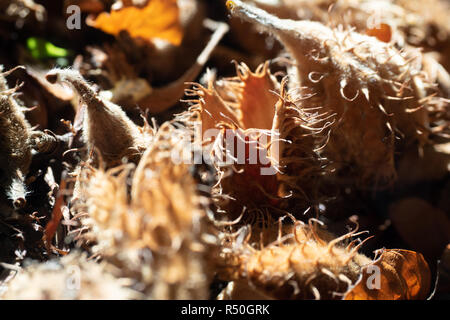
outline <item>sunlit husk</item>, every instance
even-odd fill
[[[447,18],[450,8],[446,1],[438,0],[433,0],[425,2],[418,0],[387,0],[383,1],[375,0],[283,0],[268,2],[264,0],[250,0],[245,2],[252,3],[282,18],[301,20],[311,20],[333,25],[344,24],[355,27],[357,31],[364,33],[367,29],[374,28],[380,23],[386,23],[394,29],[394,42],[401,47],[409,44],[415,46],[424,46],[430,49],[439,49],[449,39],[450,29],[447,22]]]
[[[330,28],[318,22],[282,20],[264,11],[237,1],[229,1],[232,14],[257,25],[264,31],[277,36],[295,60],[295,70],[289,83],[290,87],[302,86],[311,91],[314,96],[302,102],[301,108],[321,107],[322,112],[336,115],[334,123],[331,127],[330,138],[321,154],[332,162],[338,172],[352,172],[360,186],[375,188],[390,185],[396,178],[394,151],[405,144],[416,144],[420,147],[429,142],[430,134],[441,130],[442,116],[449,105],[445,100],[436,96],[435,87],[422,72],[421,56],[419,52],[410,50],[400,51],[389,44],[351,30],[345,30],[341,27]]]
[[[151,141],[152,137],[152,132],[138,126],[129,118],[119,105],[113,103],[103,98],[97,94],[92,86],[82,77],[78,71],[67,69],[53,69],[47,73],[46,77],[49,82],[54,83],[64,83],[70,85],[78,94],[80,98],[79,113],[85,105],[86,107],[83,114],[83,132],[84,142],[86,143],[89,155],[98,155],[108,168],[122,163],[124,158],[131,161],[137,162],[145,149]]]
[[[299,107],[299,99],[286,90],[286,81],[280,82],[270,73],[268,62],[259,66],[254,73],[244,64],[236,65],[237,77],[216,80],[211,74],[207,74],[208,88],[196,84],[186,92],[188,96],[199,97],[190,101],[193,105],[185,112],[177,116],[177,120],[185,124],[196,133],[194,143],[203,148],[217,170],[220,180],[215,190],[219,207],[226,210],[230,218],[235,219],[241,214],[243,208],[260,208],[280,205],[285,197],[295,197],[303,200],[303,205],[308,207],[315,187],[314,180],[323,172],[322,161],[316,150],[326,139],[327,117],[318,110],[304,110]],[[258,153],[258,163],[250,162],[252,153]],[[211,138],[208,134],[209,129],[216,129],[216,135]],[[222,163],[226,155],[231,155],[228,162]],[[239,149],[239,144],[246,146]]]
[[[84,254],[76,253],[70,253],[70,254],[58,260],[52,260],[40,263],[34,262],[23,269],[8,283],[8,287],[1,299],[12,300],[117,300],[136,299],[140,297],[139,292],[126,288],[131,282],[127,279],[121,279],[117,278],[110,273],[105,263],[98,263],[92,260],[88,260]]]
[[[214,253],[209,247],[216,239],[208,233],[208,220],[206,214],[208,199],[199,195],[198,184],[191,175],[192,166],[185,164],[175,164],[170,157],[174,150],[182,151],[185,130],[178,130],[166,122],[157,132],[154,143],[147,149],[135,170],[132,166],[117,167],[106,171],[99,169],[87,169],[81,173],[82,180],[78,202],[78,213],[86,212],[86,217],[81,219],[83,224],[89,228],[89,232],[83,237],[96,242],[92,250],[120,270],[119,275],[135,279],[134,285],[149,299],[207,299],[212,270],[208,266],[208,256]]]
[[[371,262],[369,258],[357,252],[360,246],[348,240],[357,235],[353,232],[335,239],[333,235],[318,227],[316,223],[312,221],[307,225],[299,221],[292,226],[279,230],[277,239],[270,243],[250,240],[251,234],[248,230],[242,229],[234,235],[230,235],[228,246],[225,244],[220,256],[221,260],[219,276],[227,280],[232,280],[236,282],[238,287],[251,287],[254,291],[253,299],[262,294],[269,298],[284,299],[341,299],[344,294],[359,277],[361,268]],[[262,232],[274,232],[269,228]],[[239,293],[231,293],[231,296],[236,295]]]

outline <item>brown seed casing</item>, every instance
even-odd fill
[[[302,108],[318,107],[325,113],[336,114],[335,122],[331,127],[330,139],[321,154],[331,160],[336,168],[353,172],[358,183],[365,187],[380,187],[391,184],[395,180],[394,151],[399,144],[416,144],[420,147],[429,142],[429,135],[433,130],[434,120],[432,115],[443,112],[449,106],[443,100],[433,95],[433,84],[428,82],[421,69],[421,53],[407,50],[401,52],[391,45],[375,38],[340,28],[330,28],[318,22],[285,20],[237,0],[229,2],[233,15],[254,23],[264,31],[275,35],[284,45],[296,62],[295,71],[289,83],[290,88],[299,86],[312,90],[314,96],[301,102]],[[400,139],[400,143],[396,142],[396,137]]]
[[[249,241],[252,232],[247,235],[244,229],[232,235],[228,242],[223,248],[220,256],[219,271],[221,278],[234,281],[242,285],[251,287],[259,293],[271,298],[280,299],[341,299],[347,290],[358,280],[362,267],[369,264],[372,260],[357,252],[362,243],[355,246],[356,240],[345,245],[345,240],[357,236],[356,230],[338,238],[321,229],[314,223],[310,221],[309,226],[297,220],[294,226],[279,233],[277,240],[267,244]],[[272,232],[269,228],[266,232]],[[255,240],[258,235],[254,235]]]
[[[102,169],[82,169],[80,176],[79,198],[76,202],[77,213],[88,213],[81,223],[90,229],[85,238],[95,242],[94,253],[101,255],[105,260],[119,268],[118,276],[135,278],[135,284],[148,299],[207,299],[212,270],[208,265],[209,256],[214,254],[206,240],[215,241],[208,233],[207,215],[205,211],[209,201],[198,193],[197,185],[190,173],[190,165],[174,164],[170,158],[171,151],[180,147],[179,143],[186,133],[177,129],[166,123],[157,132],[154,141],[144,154],[137,167],[134,171],[131,164],[106,171]]]
[[[119,163],[125,157],[131,160],[136,160],[145,143],[143,134],[139,127],[130,120],[121,107],[98,96],[94,90],[83,78],[78,71],[67,69],[54,69],[47,74],[46,78],[51,83],[62,82],[71,85],[78,93],[82,102],[86,103],[87,109],[84,120],[84,129],[83,133],[89,152],[98,151],[103,161],[109,166],[115,163]]]

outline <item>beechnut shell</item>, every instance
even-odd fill
[[[356,281],[359,277],[361,268],[371,263],[370,259],[357,252],[362,243],[355,245],[357,240],[345,243],[346,240],[358,235],[355,231],[335,239],[331,234],[317,227],[316,223],[310,221],[308,226],[298,220],[286,234],[280,233],[276,240],[266,245],[261,244],[255,245],[246,239],[245,230],[237,234],[222,251],[221,256],[222,260],[219,265],[221,277],[228,280],[233,280],[238,283],[246,283],[251,287],[270,298],[285,299],[341,299],[344,294]]]
[[[69,84],[79,95],[81,100],[86,106],[83,129],[84,139],[88,146],[88,152],[93,153],[98,152],[101,158],[108,166],[119,163],[124,158],[128,158],[131,160],[138,158],[145,148],[145,144],[150,138],[144,134],[143,130],[130,120],[121,107],[98,96],[94,90],[83,78],[78,71],[67,69],[53,69],[46,76],[47,80],[52,83],[56,82]]]
[[[401,144],[416,143],[419,148],[429,142],[430,135],[442,129],[440,118],[448,106],[447,102],[437,96],[436,88],[427,78],[422,71],[420,53],[408,50],[399,51],[392,45],[353,31],[340,28],[331,28],[317,22],[284,20],[240,1],[229,1],[230,12],[235,16],[254,23],[263,31],[273,34],[283,43],[295,62],[288,84],[292,88],[299,87],[299,95],[303,98],[300,105],[303,109],[318,108],[324,113],[335,114],[334,123],[330,128],[329,139],[321,154],[332,162],[336,170],[354,171],[360,184],[382,186],[391,183],[396,177],[394,156],[398,138]],[[306,89],[309,95],[301,94]]]
[[[50,26],[62,25],[68,18],[47,7],[47,1],[40,1],[49,19],[37,19],[49,39],[28,35],[33,16],[19,13],[38,7],[31,1],[14,1],[11,10],[0,4],[0,42],[12,47],[0,55],[9,71],[0,66],[0,299],[225,299],[336,300],[425,299],[430,295],[445,296],[447,269],[439,260],[449,241],[450,149],[450,76],[448,72],[448,6],[437,0],[422,4],[415,0],[249,0],[211,1],[189,0],[109,1],[65,1],[61,8],[80,4],[83,28],[75,31],[62,28],[55,33]],[[61,85],[67,85],[75,94],[61,94]],[[19,2],[25,11],[11,12]],[[407,249],[385,249],[402,243]],[[113,27],[111,21],[125,19]],[[3,32],[6,25],[15,32]]]

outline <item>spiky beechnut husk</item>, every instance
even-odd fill
[[[445,0],[429,0],[425,2],[420,0],[389,0],[385,1],[373,0],[280,0],[268,2],[264,0],[251,0],[250,2],[280,18],[299,20],[306,20],[317,21],[327,25],[335,26],[340,24],[354,28],[357,32],[374,36],[382,41],[391,43],[398,49],[416,47],[422,48],[426,53],[423,57],[424,70],[432,81],[437,83],[447,98],[450,97],[449,53],[450,47],[450,27],[448,23],[448,16],[450,12],[450,4]]]
[[[191,166],[186,164],[175,164],[171,159],[171,155],[174,150],[180,151],[180,143],[184,137],[184,131],[177,133],[177,129],[166,122],[157,132],[154,141],[145,152],[136,169],[130,164],[108,170],[87,168],[82,170],[79,197],[75,204],[77,214],[86,216],[81,219],[82,225],[90,229],[83,238],[95,244],[92,249],[93,253],[99,255],[107,262],[117,267],[118,276],[133,279],[132,287],[144,294],[147,299],[208,299],[212,268],[208,267],[209,256],[215,252],[210,245],[216,239],[209,234],[206,211],[209,201],[198,192],[200,188],[191,174]]]
[[[3,66],[0,66],[0,174],[0,185],[7,198],[11,201],[14,208],[16,209],[24,207],[26,203],[26,196],[28,193],[25,179],[31,164],[33,155],[37,153],[47,153],[55,148],[56,140],[53,135],[37,130],[33,130],[26,118],[24,113],[28,110],[17,97],[17,91],[21,86],[9,89],[5,76],[19,69],[23,69],[25,67],[19,66],[8,71],[2,73]]]
[[[189,96],[195,97],[189,101],[192,105],[187,111],[177,115],[176,120],[184,124],[195,132],[194,144],[201,147],[218,172],[219,182],[213,194],[216,205],[225,211],[228,219],[236,219],[241,213],[243,208],[259,210],[264,207],[277,206],[287,197],[302,203],[308,208],[315,195],[315,183],[323,171],[323,161],[316,150],[326,141],[326,129],[331,123],[329,115],[320,113],[315,109],[300,109],[294,95],[287,90],[285,81],[279,82],[269,69],[269,61],[258,67],[256,71],[251,71],[244,63],[236,64],[237,77],[217,79],[210,73],[205,74],[208,82],[207,88],[197,84],[185,92]]]
[[[20,207],[24,205],[26,196],[25,176],[28,172],[32,156],[32,149],[30,143],[30,136],[31,128],[24,115],[21,107],[14,97],[17,88],[9,89],[6,80],[2,74],[0,74],[0,150],[2,150],[0,156],[0,163],[1,167],[0,176],[0,182],[4,191],[15,207]]]
[[[408,44],[415,46],[425,46],[429,50],[435,50],[444,45],[450,34],[450,29],[446,18],[450,9],[449,4],[444,0],[429,0],[425,2],[418,0],[386,0],[382,1],[376,0],[277,0],[273,1],[257,0],[250,0],[249,2],[281,18],[300,20],[311,20],[333,25],[344,24],[355,27],[357,31],[362,33],[371,28],[377,28],[377,24],[382,23],[390,25],[394,34],[394,41],[398,46],[403,47]]]
[[[358,243],[358,237],[353,241],[345,241],[361,234],[354,231],[337,238],[317,225],[314,221],[310,220],[308,224],[298,221],[289,227],[282,227],[281,221],[277,239],[269,243],[250,239],[253,233],[247,226],[229,237],[228,242],[224,244],[220,257],[219,268],[219,276],[226,280],[232,280],[233,284],[223,292],[221,298],[228,299],[235,299],[244,298],[243,293],[237,291],[244,291],[247,299],[264,298],[275,299],[341,299],[354,283],[359,279],[362,267],[371,263],[371,259],[357,252],[363,242]],[[271,232],[270,228],[261,233],[261,239],[265,237],[265,232]]]
[[[81,254],[77,252],[73,252],[57,260],[55,259],[40,263],[34,262],[23,268],[19,272],[8,284],[8,289],[0,298],[10,300],[97,300],[101,299],[108,300],[113,300],[136,299],[140,297],[139,293],[128,288],[130,280],[117,278],[107,271],[106,263],[98,263],[93,260],[88,260],[85,254]]]
[[[336,113],[335,123],[331,126],[330,139],[321,153],[333,162],[337,172],[342,171],[353,172],[360,185],[367,187],[390,185],[396,178],[394,159],[394,151],[397,146],[407,144],[417,144],[419,148],[428,142],[430,134],[442,129],[439,117],[443,115],[448,107],[448,102],[434,95],[434,85],[427,80],[422,71],[421,58],[420,53],[408,50],[400,51],[389,44],[372,37],[339,27],[331,28],[317,22],[280,19],[260,9],[237,0],[226,2],[232,15],[254,23],[263,31],[273,34],[281,41],[295,61],[295,68],[288,85],[292,88],[299,86],[313,91],[313,96],[302,101],[302,108],[319,107],[323,112]]]
[[[0,150],[2,150],[0,157],[0,184],[5,194],[12,204],[15,209],[22,208],[26,203],[27,188],[25,183],[25,179],[32,161],[33,154],[53,150],[55,140],[52,135],[45,133],[41,131],[32,129],[24,114],[28,110],[17,97],[17,90],[21,87],[19,85],[9,90],[8,84],[5,77],[15,71],[25,67],[19,66],[2,73],[3,67],[0,64]]]

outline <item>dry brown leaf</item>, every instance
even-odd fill
[[[431,274],[427,263],[421,254],[413,251],[398,249],[387,249],[382,254],[379,259],[372,264],[364,268],[360,279],[353,288],[349,290],[344,298],[346,300],[417,300],[426,298],[430,290]],[[380,288],[369,289],[368,283],[370,283],[374,276],[373,265],[380,268]]]
[[[183,37],[183,32],[179,18],[179,9],[176,0],[150,0],[145,7],[140,8],[132,6],[123,8],[119,10],[108,13],[104,12],[97,16],[95,20],[91,21],[87,21],[88,24],[105,32],[116,36],[122,31],[127,31],[131,37],[149,39],[158,38],[166,40],[175,45],[179,45]]]

